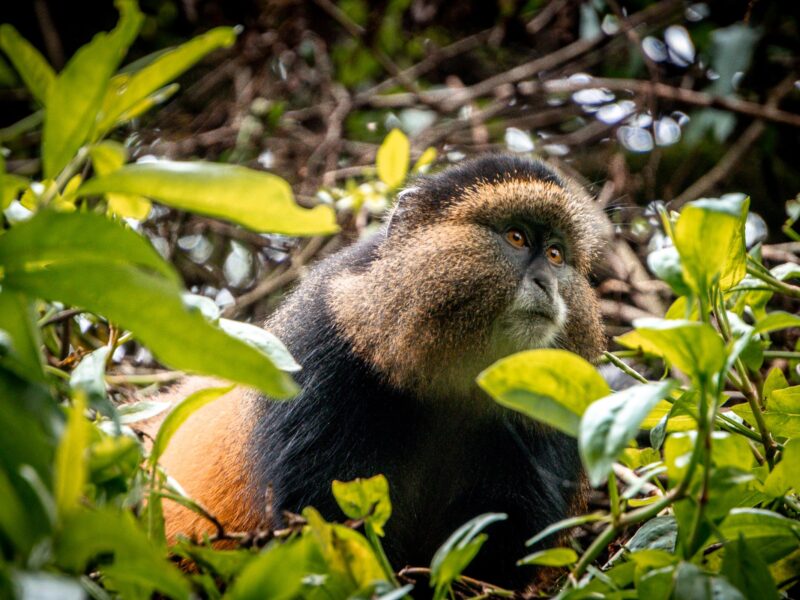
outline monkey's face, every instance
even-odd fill
[[[341,276],[332,283],[337,319],[356,350],[397,383],[438,387],[473,386],[476,373],[496,360],[514,352],[530,348],[563,347],[595,360],[604,345],[597,301],[586,277],[600,239],[598,220],[590,200],[559,179],[543,180],[517,171],[502,173],[494,180],[458,180],[459,171],[450,171],[425,181],[402,196],[378,255],[366,270]]]

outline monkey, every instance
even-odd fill
[[[278,402],[241,387],[194,413],[176,433],[161,460],[163,468],[230,530],[249,531],[263,524],[268,494],[272,516],[313,506],[328,520],[342,520],[330,483],[383,474],[388,479],[393,512],[386,526],[385,550],[393,566],[427,565],[438,547],[463,523],[484,512],[502,512],[509,517],[488,527],[488,540],[466,571],[469,576],[516,589],[531,583],[532,571],[515,565],[529,551],[524,541],[552,523],[584,509],[588,490],[575,439],[498,405],[475,384],[480,372],[504,356],[531,348],[563,348],[596,362],[605,346],[598,301],[588,278],[599,257],[605,233],[601,211],[578,183],[542,162],[498,153],[466,161],[434,175],[418,177],[400,194],[380,231],[320,261],[266,322],[303,368],[294,377],[302,390],[290,401]],[[198,535],[214,528],[200,517],[173,502],[164,503],[168,534]],[[209,385],[209,380],[194,378],[183,383],[171,393],[177,398]]]

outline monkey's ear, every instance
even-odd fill
[[[394,205],[386,218],[387,224],[386,237],[390,237],[393,229],[396,229],[397,225],[403,218],[403,214],[408,208],[410,202],[410,198],[415,195],[415,193],[419,191],[419,187],[412,187],[402,190],[397,194]]]

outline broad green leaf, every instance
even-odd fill
[[[664,400],[657,403],[646,418],[642,422],[640,426],[643,429],[653,430],[659,427],[664,419],[667,419],[664,425],[663,433],[669,433],[681,431],[687,431],[696,428],[697,424],[696,420],[690,415],[686,414],[682,414],[674,409],[674,404]]]
[[[660,568],[655,568],[640,574],[638,564],[637,567],[636,589],[639,598],[645,598],[648,600],[668,600],[672,595],[675,566],[672,565]],[[637,555],[632,555],[632,559]]]
[[[19,376],[32,381],[43,382],[45,378],[40,350],[41,340],[39,329],[36,324],[36,315],[32,302],[23,295],[7,289],[2,289],[2,277],[0,274],[0,330],[10,337],[10,348],[0,351],[0,364],[11,370]],[[0,257],[0,273],[3,268],[3,261]]]
[[[674,552],[677,536],[677,524],[674,516],[657,516],[644,523],[636,532],[625,544],[625,548],[632,553],[637,553],[643,550],[660,550],[668,552]]]
[[[577,438],[581,415],[592,402],[607,395],[610,391],[605,381],[593,366],[581,357],[563,350],[541,349],[522,352],[500,360],[481,373],[477,380],[478,384],[501,405],[522,413],[534,419],[548,424]]]
[[[45,104],[50,108],[45,111],[42,147],[43,170],[46,178],[55,178],[64,167],[73,159],[92,131],[110,79],[139,30],[144,18],[132,0],[122,0],[117,4],[121,12],[119,24],[111,33],[98,33],[93,40],[79,49],[48,88]]]
[[[62,515],[69,514],[78,508],[87,476],[87,466],[85,454],[89,443],[90,429],[90,424],[85,415],[86,401],[84,394],[77,392],[74,397],[73,406],[69,413],[66,428],[56,451],[55,461],[54,494],[57,506]]]
[[[70,375],[70,387],[74,390],[80,390],[90,402],[95,403],[106,400],[105,371],[106,363],[110,350],[109,346],[101,346],[101,347],[83,357],[80,362]]]
[[[526,541],[526,546],[533,546],[538,542],[555,533],[566,529],[570,529],[586,523],[593,522],[604,519],[605,515],[602,513],[592,513],[590,514],[582,515],[561,520],[548,526],[533,537]]]
[[[800,548],[800,523],[771,511],[757,508],[733,508],[718,528],[722,541],[737,540],[740,534],[746,539],[752,551],[759,553],[767,563],[773,562]]]
[[[732,467],[741,471],[749,471],[754,460],[746,439],[741,436],[715,430],[712,434],[712,461],[718,469]],[[670,481],[675,482],[682,478],[689,463],[689,458],[697,438],[697,430],[672,434],[667,438],[664,450],[664,454]]]
[[[747,598],[757,598],[761,600],[778,600],[779,594],[771,575],[768,566],[761,556],[748,545],[741,532],[737,539],[726,544],[721,570],[721,574]]]
[[[121,85],[112,85],[104,103],[104,113],[99,120],[98,131],[102,134],[115,125],[130,118],[136,106],[156,91],[170,83],[214,49],[230,47],[236,40],[236,31],[229,27],[218,27],[198,36],[183,44],[162,53],[150,63],[132,74],[117,75],[115,79],[125,79]]]
[[[301,366],[297,363],[283,343],[273,334],[260,327],[238,321],[221,318],[218,322],[221,329],[231,336],[236,338],[258,349],[265,354],[278,369],[288,372],[295,372],[301,370]]]
[[[402,184],[408,173],[410,158],[410,142],[403,132],[398,129],[393,129],[386,137],[377,151],[376,160],[376,167],[379,178],[390,188],[396,188]]]
[[[127,159],[127,152],[124,146],[118,142],[110,140],[106,140],[90,147],[90,155],[95,173],[100,176],[116,171],[124,165]],[[151,202],[147,199],[140,196],[125,194],[106,194],[109,212],[124,217],[128,217],[141,220],[146,218],[151,208]]]
[[[641,423],[655,405],[675,387],[675,383],[668,380],[663,382],[638,385],[597,400],[586,409],[581,420],[578,438],[581,457],[592,485],[597,486],[607,477],[609,471],[630,440],[636,436]]]
[[[434,598],[438,600],[443,597],[451,584],[471,562],[487,539],[487,535],[481,532],[489,525],[507,518],[507,514],[497,513],[486,513],[472,519],[457,529],[434,554],[431,564],[430,586],[435,588]]]
[[[133,231],[117,224],[102,216],[91,213],[64,213],[44,210],[27,221],[7,231],[0,239],[0,264],[7,273],[54,267],[73,262],[95,263],[98,267],[105,263],[114,263],[132,265],[148,270],[177,284],[179,277],[172,267],[157,252],[147,240]]]
[[[730,600],[746,600],[737,589],[724,579],[711,576],[692,563],[681,562],[676,569],[674,578],[675,582],[674,598],[690,600],[715,600],[719,599]]]
[[[778,367],[773,367],[769,372],[764,382],[762,390],[763,396],[766,400],[768,402],[773,392],[777,390],[788,388],[789,384],[782,370]]]
[[[577,562],[578,556],[574,549],[568,548],[552,548],[533,553],[518,561],[517,565],[536,565],[556,567],[562,567],[569,566]]]
[[[228,335],[206,321],[202,315],[184,304],[174,271],[142,237],[100,216],[85,213],[61,214],[44,211],[32,219],[11,229],[0,238],[0,263],[5,268],[3,288],[24,292],[31,297],[60,301],[97,313],[128,329],[164,363],[180,369],[217,375],[226,379],[255,387],[276,398],[286,398],[297,390],[290,377],[276,368],[262,352]],[[58,230],[58,237],[47,234]]]
[[[303,579],[311,573],[319,572],[320,567],[324,567],[317,544],[312,536],[307,535],[282,543],[274,542],[268,546],[244,568],[233,584],[227,595],[232,600],[293,600],[302,597]]]
[[[327,523],[315,509],[308,507],[302,513],[308,523],[308,532],[317,542],[330,574],[347,593],[346,597],[361,588],[385,580],[385,573],[367,540],[357,532],[343,525]]]
[[[150,597],[152,591],[157,590],[168,597],[178,600],[189,598],[190,591],[188,583],[178,569],[167,560],[161,549],[151,543],[136,521],[132,514],[126,511],[119,512],[109,507],[94,511],[80,510],[65,518],[54,545],[54,554],[58,565],[69,572],[82,573],[91,561],[103,555],[113,555],[113,563],[101,562],[100,572],[110,580],[112,589],[125,585],[135,584],[148,591],[143,597]]]
[[[733,287],[745,276],[746,268],[744,238],[744,224],[750,199],[737,194],[734,198],[712,200],[708,199],[694,201],[685,206],[675,226],[674,241],[679,253],[684,272],[683,279],[697,294],[708,294],[711,285],[717,281],[723,290]]]
[[[384,535],[383,526],[390,517],[392,508],[389,496],[389,489],[388,482],[383,474],[365,479],[360,478],[347,482],[333,480],[332,485],[332,491],[338,505],[347,517],[358,520],[364,519],[370,523],[380,537]]]
[[[37,49],[20,35],[18,31],[10,24],[2,24],[0,28],[0,48],[9,58],[28,89],[31,93],[41,104],[45,104],[49,88],[55,80],[56,76],[53,69]]]
[[[5,173],[0,176],[0,210],[5,210],[10,205],[12,201],[18,197],[19,193],[27,187],[29,183],[28,179],[18,175]]]
[[[775,311],[770,313],[764,318],[758,321],[754,327],[755,333],[768,333],[773,331],[795,327],[800,327],[800,316],[781,311]]]
[[[774,390],[768,397],[766,408],[763,414],[767,427],[773,435],[789,438],[800,437],[800,385],[787,388]],[[755,424],[755,419],[748,404],[741,404],[733,407],[733,411],[751,424]]]
[[[231,386],[208,388],[192,393],[173,408],[161,424],[151,450],[149,459],[151,463],[157,462],[162,455],[174,434],[183,423],[198,409],[230,392],[235,386]]]
[[[35,297],[61,301],[101,315],[129,330],[165,364],[177,369],[210,374],[258,388],[277,400],[293,395],[297,388],[289,376],[276,368],[262,352],[230,336],[207,322],[199,312],[187,309],[181,301],[180,289],[174,284],[131,265],[93,261],[77,261],[24,272],[6,273],[5,284]]]
[[[624,346],[665,358],[669,362],[696,379],[709,378],[717,373],[726,365],[726,352],[723,340],[713,327],[705,323],[693,321],[645,318],[634,321],[635,330],[614,339]]]
[[[660,453],[655,449],[647,447],[642,449],[636,448],[625,448],[619,456],[619,460],[628,467],[635,470],[661,460]]]
[[[302,208],[295,204],[290,186],[281,177],[239,166],[198,161],[190,162],[159,161],[127,165],[107,175],[91,179],[78,190],[78,195],[116,193],[140,195],[155,199],[173,207],[229,220],[254,230],[292,235],[318,235],[335,233],[338,229],[332,209],[327,206],[317,206],[311,209]]]
[[[27,508],[18,495],[16,489],[3,468],[0,468],[0,504],[0,533],[5,535],[19,549],[26,548],[30,534],[27,527]]]

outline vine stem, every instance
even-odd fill
[[[794,298],[800,298],[800,287],[786,283],[772,276],[771,274],[765,273],[748,263],[746,267],[746,272],[756,278],[764,282],[775,291]]]
[[[375,529],[371,522],[367,521],[364,523],[366,536],[373,548],[386,575],[391,583],[397,587],[401,587],[391,566]]]

